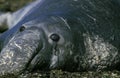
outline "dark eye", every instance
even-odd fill
[[[50,37],[53,41],[58,42],[60,38],[61,37],[57,34],[51,34]]]
[[[20,32],[24,31],[25,29],[25,27],[23,26],[20,27]]]

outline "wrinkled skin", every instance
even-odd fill
[[[11,73],[21,72],[19,71],[26,69],[26,64],[28,68],[27,69],[33,70],[37,67],[43,67],[48,69],[50,68],[54,68],[58,66],[58,65],[62,65],[65,63],[63,62],[69,58],[68,55],[70,55],[69,53],[71,50],[72,38],[71,36],[67,37],[67,35],[71,35],[71,32],[66,23],[62,18],[56,17],[51,17],[46,19],[40,20],[34,20],[24,24],[23,25],[20,29],[20,33],[19,31],[9,42],[4,48],[5,49],[2,49],[0,57],[1,58],[0,63],[1,68],[0,69],[2,72],[2,73],[6,72]],[[60,37],[59,41],[55,42],[51,39],[50,40],[50,36],[53,34],[56,34],[60,36]],[[58,53],[60,58],[59,61],[61,61],[60,64],[59,64],[58,59]],[[65,54],[63,53],[66,52]]]
[[[61,1],[53,0],[44,0],[43,2],[39,0],[38,4],[35,4],[36,6],[26,13],[24,17],[11,29],[4,33],[3,34],[0,38],[1,44],[0,65],[0,72],[1,74],[8,73],[18,74],[27,70],[27,71],[42,70],[57,69],[61,69],[71,71],[81,71],[92,70],[98,71],[107,70],[118,69],[118,67],[120,63],[120,53],[119,49],[120,41],[120,17],[119,4],[114,3],[112,0],[106,0],[102,1],[98,0],[74,0],[59,0]],[[50,37],[54,34],[56,34],[52,37]]]

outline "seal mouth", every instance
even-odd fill
[[[35,66],[37,62],[37,59],[39,59],[35,56],[39,55],[39,51],[40,53],[42,49],[42,47],[40,43],[37,48],[36,49],[36,50],[29,60],[25,67],[27,67],[23,70],[27,71],[25,70],[33,71]]]
[[[31,44],[31,47],[34,47],[34,49],[31,48],[31,52],[32,52],[31,56],[29,56],[29,59],[28,62],[26,62],[25,69],[23,69],[23,71],[27,71],[27,70],[32,71],[34,69],[35,66],[35,63],[37,63],[38,58],[36,58],[36,56],[40,55],[41,51],[44,47],[43,46],[45,45],[43,44],[43,39],[44,39],[44,37],[41,37],[41,34],[43,35],[44,34],[43,32],[42,33],[40,29],[37,28],[37,31],[36,31],[37,33],[35,33],[35,31],[32,30],[32,31],[29,32],[33,33],[32,38],[36,38],[35,40],[34,39],[32,40],[30,37],[29,39],[31,39],[31,40],[28,41],[34,41],[34,43],[33,44]],[[37,36],[36,37],[33,37],[33,35],[36,35],[37,34]],[[36,27],[30,29],[34,29],[35,28],[35,30],[36,30]],[[31,42],[28,42],[31,43]],[[38,34],[38,33],[40,33]],[[37,60],[36,59],[37,59]]]

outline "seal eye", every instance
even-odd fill
[[[23,26],[20,27],[20,32],[24,31],[25,29],[25,27]]]
[[[59,41],[60,37],[58,34],[51,34],[50,38],[54,41],[57,42]]]

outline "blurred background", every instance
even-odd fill
[[[7,21],[9,21],[5,18],[8,18],[10,13],[12,13],[18,10],[24,6],[27,5],[32,2],[36,0],[0,0],[0,34],[7,30],[8,30],[8,26]],[[6,14],[5,15],[5,13],[6,13]],[[3,14],[4,14],[4,15],[3,16]],[[2,15],[2,16],[1,17],[1,15]],[[2,23],[2,21],[3,21],[3,22]]]
[[[5,12],[10,12],[8,11],[13,12],[19,9],[23,6],[30,3],[31,2],[36,0],[0,0],[0,11]]]

